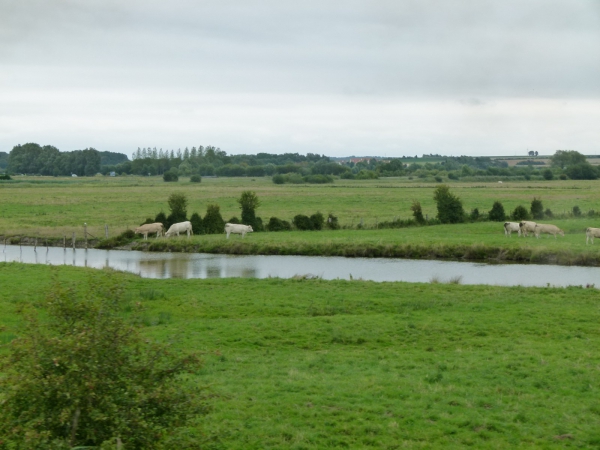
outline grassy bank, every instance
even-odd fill
[[[397,257],[419,259],[445,259],[483,261],[506,261],[595,266],[600,264],[600,246],[585,245],[585,233],[580,220],[554,221],[567,232],[564,237],[519,238],[515,233],[511,238],[505,237],[501,223],[488,222],[457,225],[441,225],[400,229],[374,230],[344,230],[311,232],[252,233],[243,238],[232,235],[228,241],[224,235],[212,235],[163,239],[154,239],[147,241],[137,241],[133,248],[141,250],[243,254],[330,256],[363,257]]]
[[[182,350],[191,349],[204,352],[205,366],[197,375],[198,382],[209,386],[214,395],[211,413],[197,425],[212,439],[205,448],[249,449],[278,448],[307,449],[338,448],[516,448],[590,448],[600,446],[598,385],[600,313],[596,289],[514,288],[349,281],[225,279],[193,280],[147,280],[126,274],[67,267],[21,265],[0,263],[0,344],[5,344],[19,333],[20,320],[15,311],[26,302],[32,302],[43,312],[44,294],[54,276],[63,286],[72,283],[82,292],[93,287],[98,278],[109,277],[123,288],[122,305],[126,315],[133,303],[141,302],[143,331],[151,339],[171,341]]]

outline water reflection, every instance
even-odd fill
[[[58,264],[96,268],[111,268],[134,273],[146,278],[207,278],[238,277],[261,278],[271,277],[290,278],[296,275],[313,275],[328,279],[359,279],[378,281],[398,281],[429,282],[436,279],[443,283],[459,277],[463,284],[518,285],[527,286],[558,286],[594,284],[600,288],[600,268],[539,265],[492,265],[473,263],[393,259],[377,259],[330,257],[278,256],[242,256],[176,253],[154,253],[130,251],[61,248],[51,247],[46,249],[44,255],[37,255],[44,250],[38,251],[32,247],[7,245],[3,250],[5,262],[12,262]]]

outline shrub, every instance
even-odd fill
[[[377,173],[373,171],[364,169],[362,169],[356,176],[356,178],[361,180],[372,179],[377,179],[378,177]]]
[[[254,231],[258,231],[258,227],[256,221],[255,210],[260,206],[260,202],[255,192],[251,191],[243,191],[241,197],[237,201],[242,211],[241,214],[241,222],[244,224],[249,225],[253,227]]]
[[[156,449],[192,419],[207,411],[199,389],[181,381],[186,374],[197,372],[202,363],[196,354],[180,356],[164,345],[153,343],[140,335],[137,328],[123,319],[120,307],[122,303],[120,286],[109,277],[105,283],[77,292],[74,287],[62,287],[57,280],[47,296],[47,320],[39,321],[36,314],[31,314],[20,337],[12,341],[7,358],[3,361],[0,388],[2,403],[0,410],[0,432],[2,448],[55,449],[84,448],[109,448]]]
[[[144,222],[140,224],[140,226],[146,224],[150,224],[154,223],[153,219],[151,218],[146,218]]]
[[[228,223],[235,224],[239,224],[241,223],[239,219],[235,216],[231,218],[226,222]]]
[[[334,179],[331,175],[327,175],[317,174],[315,175],[311,175],[304,177],[303,178],[304,181],[308,183],[315,184],[320,184],[333,183]]]
[[[448,174],[448,178],[452,180],[459,180],[459,176],[454,172],[449,172]]]
[[[0,174],[0,180],[11,180],[13,179],[9,176],[11,175],[6,174]]]
[[[204,232],[208,234],[219,234],[224,232],[224,227],[225,223],[220,213],[220,209],[219,205],[213,204],[209,204],[207,207],[207,212],[203,220]]]
[[[177,182],[178,180],[178,174],[176,170],[177,169],[172,168],[164,173],[163,176],[163,180],[166,182]]]
[[[343,172],[340,176],[341,179],[354,179],[356,178],[354,174],[350,171]]]
[[[438,214],[437,216],[441,223],[459,223],[464,221],[465,214],[463,208],[461,200],[456,196],[451,193],[447,185],[439,185],[434,191],[434,199],[437,205]]]
[[[284,175],[279,174],[272,176],[272,180],[274,184],[283,184],[285,183],[285,179]]]
[[[528,220],[531,218],[529,213],[525,207],[521,205],[518,205],[513,211],[511,215],[511,218],[516,221]]]
[[[191,224],[192,226],[192,230],[195,235],[199,235],[204,233],[203,227],[203,223],[202,219],[200,215],[196,213],[193,213],[190,219]]]
[[[154,222],[158,222],[162,223],[165,228],[169,228],[167,226],[167,218],[165,213],[161,211],[156,216]]]
[[[187,221],[187,207],[188,201],[186,195],[182,193],[172,193],[168,199],[168,203],[171,213],[167,218],[167,228],[176,223]]]
[[[304,215],[296,215],[293,219],[293,223],[297,230],[312,230],[312,222],[311,220],[308,216]]]
[[[582,214],[581,210],[580,210],[579,206],[574,206],[572,209],[572,213],[574,217],[580,217]]]
[[[329,212],[327,220],[325,224],[327,229],[336,230],[340,228],[340,226],[338,221],[338,217],[334,216],[331,212],[330,214]]]
[[[545,169],[542,173],[544,179],[548,180],[552,180],[554,177],[552,170],[548,169]]]
[[[533,219],[540,220],[538,219],[543,219],[544,215],[543,205],[541,199],[537,198],[534,197],[534,198],[531,203],[530,211],[533,218]]]
[[[275,217],[271,217],[267,226],[267,230],[276,232],[281,231],[289,231],[292,229],[291,225],[288,221],[282,220],[279,219]]]
[[[195,183],[200,183],[201,181],[201,176],[197,174],[195,174],[190,177],[190,182]]]
[[[441,176],[435,176],[434,178],[436,182],[441,183],[443,180]]]
[[[553,217],[553,213],[549,208],[547,209],[546,209],[544,213],[547,218],[553,218],[554,216]]]
[[[504,222],[506,220],[506,216],[504,208],[501,202],[497,201],[496,200],[493,204],[492,209],[489,211],[488,216],[490,221]]]
[[[562,180],[566,180],[568,179],[567,175],[563,174],[560,174],[559,179]]]
[[[316,213],[310,216],[310,220],[312,224],[312,229],[315,230],[322,230],[325,221],[324,218],[323,214],[319,212]]]
[[[414,199],[410,208],[412,212],[416,222],[419,224],[425,224],[425,219],[422,212],[422,208],[420,202]]]
[[[471,221],[476,221],[479,219],[480,215],[478,208],[474,208],[471,212],[469,217]]]

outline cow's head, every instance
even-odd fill
[[[253,232],[253,230],[252,226],[248,226],[247,231],[248,232]]]

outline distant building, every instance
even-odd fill
[[[109,175],[112,177],[115,177],[116,175],[116,174],[113,170],[112,173],[111,171]]]

